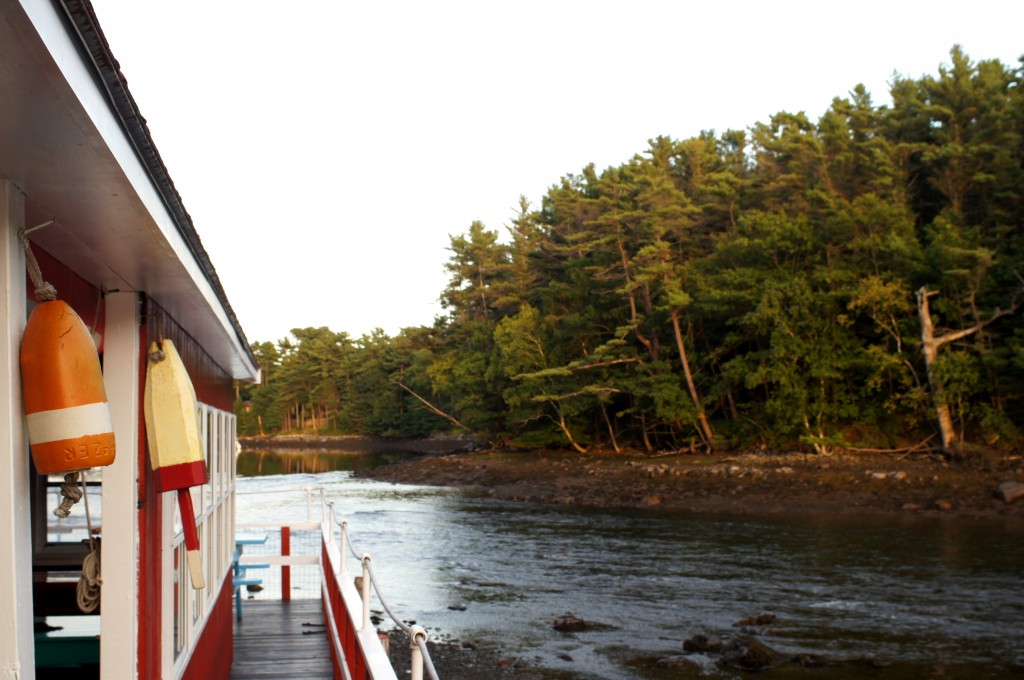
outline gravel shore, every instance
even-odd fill
[[[1024,457],[1018,454],[987,453],[950,461],[936,454],[838,454],[828,455],[753,453],[715,456],[685,455],[649,456],[636,453],[592,453],[584,455],[548,450],[525,451],[481,451],[427,456],[356,472],[357,476],[389,482],[462,487],[473,493],[513,500],[606,507],[645,508],[653,511],[739,514],[753,516],[788,514],[903,514],[987,520],[1024,520],[1024,498],[1010,503],[998,498],[997,489],[1004,483],[1024,483]]]

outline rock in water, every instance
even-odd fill
[[[698,667],[693,660],[686,656],[678,655],[659,659],[656,663],[656,668],[679,670]]]
[[[823,667],[830,664],[827,659],[818,655],[805,653],[803,654],[799,654],[792,659],[793,662],[805,668],[816,668]]]
[[[591,624],[581,619],[570,613],[569,613],[555,619],[552,624],[553,628],[561,632],[575,632],[588,630],[592,627]]]
[[[729,667],[741,670],[752,671],[758,671],[780,665],[787,660],[783,655],[757,640],[752,638],[741,638],[730,643],[722,657],[722,663]]]
[[[774,614],[768,613],[762,613],[755,616],[747,617],[733,624],[735,627],[752,626],[761,626],[770,625],[775,622],[777,618]]]
[[[710,637],[698,634],[689,639],[684,641],[683,646],[685,652],[692,653],[717,653],[722,651],[723,645],[720,639],[714,636]]]
[[[1024,496],[1024,484],[1017,482],[1008,481],[999,485],[996,492],[996,497],[1007,503],[1011,503]]]

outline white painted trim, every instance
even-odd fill
[[[315,530],[320,529],[322,525],[322,521],[311,521],[279,522],[246,522],[237,524],[237,529],[264,528],[278,528],[286,526],[294,530]]]
[[[161,503],[162,511],[160,537],[160,561],[162,578],[161,583],[161,613],[160,617],[161,637],[161,678],[173,678],[175,659],[174,638],[175,612],[174,589],[175,569],[173,544],[175,503],[171,497],[165,497]]]
[[[16,233],[24,224],[24,198],[18,189],[7,180],[0,178],[0,599],[5,613],[0,617],[0,677],[4,680],[35,680],[35,670],[31,560],[32,546],[29,491],[29,461],[23,423],[20,374],[20,343],[26,320],[26,298],[24,254]]]
[[[190,637],[187,648],[182,650],[181,656],[176,662],[172,675],[165,675],[164,678],[174,678],[178,680],[183,676],[190,663],[196,647],[196,643],[202,636],[209,620],[209,616],[204,616],[193,624],[189,623],[188,627],[191,632],[187,633]],[[214,600],[219,599],[224,588],[228,587],[230,564],[225,571],[215,582],[220,584],[213,595]],[[232,602],[232,622],[233,620],[233,600]],[[182,580],[183,585],[188,581]]]
[[[291,555],[287,556],[273,555],[243,555],[239,559],[239,565],[256,564],[268,564],[272,566],[287,566],[318,565],[320,561],[320,555]]]
[[[139,330],[138,295],[129,292],[107,294],[104,354],[104,381],[109,402],[117,448],[115,462],[103,470],[103,522],[101,611],[100,680],[132,680],[138,677],[139,554],[138,510],[139,360]]]
[[[187,669],[212,613],[231,575],[235,532],[225,533],[229,525],[226,519],[233,514],[233,488],[224,484],[222,479],[223,471],[216,461],[232,455],[236,420],[232,413],[220,410],[199,402],[197,415],[200,425],[200,438],[210,477],[209,483],[191,489],[201,547],[201,556],[207,581],[206,589],[195,590],[186,576],[187,570],[182,532],[175,533],[174,509],[176,505],[172,494],[166,494],[164,502],[171,510],[170,526],[163,538],[164,544],[163,550],[172,554],[176,547],[179,552],[177,564],[173,560],[165,578],[177,578],[179,589],[178,614],[178,658],[173,658],[175,651],[173,637],[168,645],[173,663],[170,673],[165,670],[165,678],[181,678]],[[173,627],[174,620],[168,619]]]

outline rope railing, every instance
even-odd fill
[[[370,590],[371,586],[376,594],[378,602],[391,619],[410,638],[411,664],[411,680],[423,680],[423,671],[425,667],[431,680],[440,680],[427,647],[428,634],[422,626],[410,626],[400,619],[383,596],[381,587],[372,567],[372,557],[367,553],[358,553],[349,535],[347,521],[340,521],[336,518],[334,501],[326,501],[321,488],[321,499],[325,506],[329,507],[331,526],[330,539],[333,540],[333,528],[336,524],[341,530],[341,544],[339,552],[341,557],[340,574],[348,575],[346,556],[349,552],[360,561],[362,567],[361,590],[363,630],[371,630]]]

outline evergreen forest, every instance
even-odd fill
[[[446,288],[439,293],[445,313],[430,327],[408,327],[392,338],[380,331],[357,338],[322,327],[297,328],[285,339],[251,345],[264,373],[262,385],[239,385],[239,432],[244,435],[296,432],[412,437],[459,432],[490,445],[655,450],[716,450],[752,446],[811,450],[933,448],[954,456],[983,448],[1018,449],[1024,441],[1024,62],[973,61],[956,46],[936,74],[913,79],[893,76],[890,105],[876,106],[862,85],[835,99],[819,120],[783,111],[745,130],[707,131],[683,141],[661,136],[617,167],[585,167],[556,181],[536,206],[524,197],[503,233],[476,222],[450,240]]]

